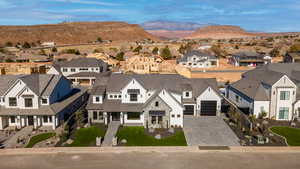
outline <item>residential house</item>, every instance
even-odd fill
[[[213,55],[199,51],[195,50],[191,51],[186,54],[181,58],[177,61],[177,63],[183,66],[190,68],[203,68],[218,67],[219,65],[219,61],[215,55]]]
[[[61,74],[73,82],[73,84],[78,85],[83,85],[92,86],[95,81],[97,77],[103,75],[100,73],[107,72],[108,70],[108,66],[106,63],[101,60],[94,58],[76,58],[78,59],[73,59],[69,61],[55,63],[50,69],[47,73],[48,74]]]
[[[284,57],[284,62],[287,63],[300,63],[300,52],[288,52]]]
[[[278,120],[292,120],[299,117],[300,113],[300,89],[299,91],[300,83],[300,64],[295,63],[291,64],[275,63],[277,64],[269,64],[255,69],[247,72],[242,75],[242,79],[232,84],[227,87],[226,96],[238,106],[242,109],[246,110],[247,113],[252,114],[258,117],[263,113],[266,113],[267,118]]]
[[[131,72],[145,74],[153,72],[159,72],[159,66],[160,62],[159,58],[153,56],[153,57],[134,56],[133,56],[128,58],[127,58],[125,62],[122,62],[122,69],[126,72]]]
[[[26,126],[34,126],[34,128],[43,127],[48,127],[52,129],[56,128],[83,104],[87,96],[86,90],[72,88],[70,81],[61,75],[34,74],[32,75],[0,75],[0,131],[8,127],[14,127],[19,129]]]
[[[98,79],[91,92],[87,107],[89,122],[94,123],[103,123],[107,124],[112,121],[120,121],[121,124],[126,125],[132,125],[143,126],[147,128],[160,128],[183,127],[183,123],[184,115],[199,116],[219,116],[220,114],[222,97],[219,95],[216,79],[188,79],[182,76],[175,74],[148,74],[146,75],[113,73],[108,77]]]
[[[270,56],[266,56],[262,54],[256,53],[258,52],[246,51],[241,51],[243,52],[234,53],[229,60],[230,63],[235,66],[258,66],[270,63],[272,62],[272,58]]]
[[[119,65],[119,61],[115,59],[114,59],[107,54],[103,53],[95,53],[87,55],[87,58],[94,58],[99,59],[103,61],[109,65],[113,67],[115,67]]]

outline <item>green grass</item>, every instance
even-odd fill
[[[74,142],[71,144],[66,146],[76,147],[96,146],[96,137],[102,136],[101,137],[103,138],[105,134],[105,130],[95,126],[91,126],[93,127],[86,128],[82,128],[76,131],[75,136]]]
[[[36,144],[40,142],[48,139],[55,136],[55,133],[42,133],[44,134],[40,134],[32,137],[29,142],[26,146],[26,148],[31,148]]]
[[[289,146],[300,146],[300,129],[288,127],[281,127],[277,126],[279,127],[271,127],[270,130],[275,133],[286,138],[287,142]]]
[[[123,127],[125,128],[120,128],[117,134],[118,139],[123,140],[121,139],[126,139],[127,141],[126,147],[127,146],[185,146],[187,145],[183,131],[178,131],[173,135],[169,137],[160,139],[156,139],[153,137],[146,134],[144,130],[144,127]]]

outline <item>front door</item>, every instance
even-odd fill
[[[33,116],[28,116],[28,124],[29,126],[33,126],[34,124],[34,120]]]
[[[120,121],[120,113],[118,112],[113,112],[112,114],[111,112],[112,120],[113,121]]]

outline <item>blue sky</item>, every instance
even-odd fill
[[[0,25],[26,25],[37,24],[56,23],[64,21],[123,21],[140,24],[146,21],[152,21],[159,20],[189,22],[237,25],[241,26],[247,30],[275,32],[300,31],[300,0],[0,0]]]

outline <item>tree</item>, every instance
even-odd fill
[[[28,42],[27,42],[25,42],[22,47],[27,49],[32,47],[31,46]]]
[[[273,49],[270,51],[270,56],[273,57],[279,57],[280,55],[280,49],[277,47]]]
[[[166,47],[162,49],[161,53],[161,57],[164,59],[168,60],[168,59],[172,58],[172,55],[170,50],[169,49],[167,45]]]
[[[50,50],[54,53],[58,52],[57,48],[55,47],[54,47]]]
[[[103,41],[101,37],[98,37],[97,40],[97,42],[102,43]]]
[[[216,56],[220,58],[221,57],[226,57],[227,55],[226,51],[221,49],[219,45],[213,45],[211,48],[211,49],[215,54]]]
[[[141,49],[142,51],[142,46],[140,45],[134,49],[133,52],[141,53],[140,52]]]
[[[159,50],[158,47],[156,47],[152,50],[152,54],[157,55]]]
[[[13,45],[13,43],[9,41],[10,42],[6,42],[5,45],[7,47],[12,47]]]
[[[124,52],[121,52],[116,55],[116,59],[119,61],[124,61],[124,54],[125,56]]]
[[[300,44],[295,44],[291,46],[289,50],[291,52],[299,52],[300,50]]]

